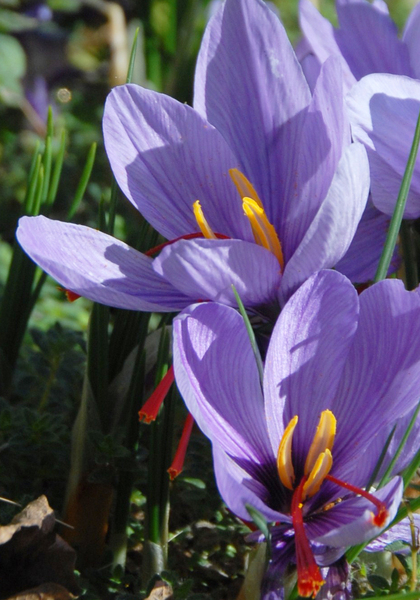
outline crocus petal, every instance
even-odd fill
[[[403,40],[408,49],[413,76],[418,79],[420,79],[420,39],[418,33],[420,26],[420,5],[418,4],[413,8],[409,17],[406,23],[403,35]]]
[[[39,217],[21,217],[16,235],[19,242],[27,254],[43,269],[64,287],[96,302],[125,309],[169,312],[181,309],[191,303],[191,299],[180,292],[152,269],[153,260],[113,237],[88,227],[55,221],[39,216]]]
[[[373,514],[376,509],[370,501],[362,497],[356,497],[341,502],[306,525],[308,536],[314,541],[334,547],[345,547],[365,542],[379,535],[381,529],[373,524]],[[399,507],[403,491],[403,481],[398,477],[373,494],[377,498],[384,503],[389,515],[385,527],[393,520]],[[321,533],[321,531],[329,528],[328,533]]]
[[[375,208],[370,198],[369,199],[367,205],[350,246],[343,258],[335,265],[336,270],[340,271],[354,283],[364,283],[373,279],[375,275],[384,246],[390,222],[390,218]],[[395,272],[400,267],[401,259],[397,246],[394,251],[388,274]]]
[[[287,299],[312,273],[324,268],[332,268],[344,256],[350,245],[361,218],[366,205],[369,189],[369,167],[364,148],[359,144],[351,144],[344,152],[327,195],[312,223],[294,254],[286,265],[283,275],[280,290],[280,301],[284,303]]]
[[[261,464],[273,459],[269,444],[264,415],[262,392],[256,362],[242,317],[233,308],[213,303],[194,305],[174,320],[173,330],[174,336],[174,368],[177,385],[189,410],[204,433],[232,457],[239,458],[254,464]]]
[[[337,1],[337,11],[340,27],[335,33],[337,43],[354,76],[359,79],[368,74],[377,72],[398,74],[412,76],[407,47],[403,42],[399,40],[396,25],[384,10],[365,1],[361,2],[344,1]]]
[[[156,272],[167,280],[184,294],[197,300],[211,300],[237,307],[237,303],[231,286],[234,285],[245,306],[261,305],[275,300],[281,277],[279,262],[271,252],[256,244],[237,240],[214,240],[200,239],[198,240],[182,240],[165,248],[154,262],[153,267]]]
[[[300,60],[301,66],[309,85],[312,92],[315,88],[316,82],[319,76],[321,68],[321,64],[316,56],[310,53],[309,53]]]
[[[370,459],[366,461],[358,461],[354,466],[353,473],[348,475],[348,480],[353,481],[356,479],[361,482],[365,482],[370,481],[373,471],[379,460],[395,424],[396,426],[394,433],[384,458],[380,469],[376,478],[377,483],[381,478],[394,456],[406,432],[417,406],[404,416],[395,420],[396,422],[390,423],[388,427],[384,427],[372,440],[366,449],[366,453]],[[390,475],[400,474],[408,465],[414,457],[420,446],[420,419],[418,416],[415,422],[402,451],[393,468]]]
[[[338,424],[343,424],[337,431],[334,448],[334,460],[340,474],[333,472],[336,476],[346,480],[346,468],[354,469],[354,463],[375,435],[416,406],[419,398],[420,380],[420,297],[417,291],[409,292],[405,290],[403,282],[396,280],[384,280],[365,290],[360,296],[360,313],[358,329],[351,347],[340,384],[331,408],[336,416]],[[366,451],[363,460],[376,462],[378,456],[372,456]]]
[[[127,197],[154,227],[167,238],[173,238],[199,230],[193,212],[193,203],[199,198],[206,218],[214,231],[245,239],[252,239],[249,224],[243,213],[240,198],[228,174],[229,168],[239,167],[238,161],[218,131],[190,107],[164,95],[133,85],[116,87],[107,98],[103,123],[105,147],[115,176],[121,188]]]
[[[201,47],[196,69],[194,107],[220,131],[231,147],[236,149],[244,172],[259,194],[269,218],[276,228],[281,219],[283,182],[291,178],[291,163],[294,152],[283,150],[295,148],[303,123],[306,109],[311,99],[310,91],[283,26],[269,8],[260,0],[227,0],[207,28]]]
[[[377,208],[388,215],[393,215],[397,196],[408,158],[420,109],[420,82],[407,77],[383,74],[374,74],[366,77],[356,84],[347,98],[353,137],[363,143],[367,148],[371,171],[371,180],[372,199]],[[415,168],[404,214],[405,218],[416,218],[420,216],[420,168]]]
[[[345,89],[349,91],[356,81],[356,80],[345,60],[342,55],[341,50],[336,41],[334,28],[331,23],[320,14],[310,0],[300,0],[299,7],[299,19],[301,29],[313,53],[317,58],[321,64],[326,61],[328,57],[333,56],[337,57],[340,61],[342,67]]]
[[[288,261],[301,242],[327,194],[344,147],[350,143],[350,127],[344,111],[343,88],[340,63],[336,58],[329,58],[322,66],[315,88],[313,97],[306,113],[297,151],[293,152],[293,164],[290,165],[292,176],[284,185],[283,218],[277,226],[286,262]]]
[[[366,551],[373,552],[381,552],[387,549],[388,545],[394,542],[401,541],[406,542],[406,549],[399,549],[397,552],[407,554],[411,551],[412,535],[412,525],[409,518],[406,518],[401,521],[384,532],[378,537],[370,542],[365,548]],[[416,534],[420,528],[420,515],[413,512],[412,516],[414,523]]]
[[[245,521],[250,522],[251,518],[249,513],[245,505],[249,505],[261,512],[268,521],[290,521],[290,517],[273,510],[268,507],[266,501],[269,497],[269,491],[264,486],[253,479],[215,443],[213,443],[213,456],[215,475],[218,488],[221,496],[228,507],[232,512]]]
[[[273,451],[277,451],[284,428],[295,415],[301,416],[294,434],[294,457],[305,460],[316,429],[321,411],[331,407],[357,325],[358,301],[357,294],[350,282],[342,275],[333,271],[322,271],[309,279],[290,299],[281,313],[273,332],[266,359],[264,387],[267,420]]]
[[[293,530],[286,531],[286,526],[281,526],[273,528],[272,535],[272,549],[271,558],[264,576],[261,588],[261,600],[284,600],[285,595],[284,582],[284,575],[287,569],[295,560],[295,548]]]
[[[325,580],[325,584],[320,589],[317,600],[350,600],[353,598],[349,566],[345,557],[342,557],[327,568],[322,569],[322,574]]]

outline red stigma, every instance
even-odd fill
[[[156,419],[160,408],[174,380],[174,375],[173,366],[171,366],[154,391],[138,413],[140,422],[143,420],[148,424]]]
[[[65,293],[67,297],[68,301],[73,302],[82,296],[70,290],[64,288],[60,286],[57,286],[58,290],[59,290]]]
[[[316,562],[306,534],[303,520],[302,507],[302,503],[303,487],[307,477],[303,477],[299,485],[295,490],[292,497],[291,512],[293,526],[295,533],[296,561],[297,562],[298,594],[303,597],[315,597],[318,593],[321,587],[325,582],[322,577],[320,570]]]
[[[145,254],[147,256],[152,256],[156,254],[166,247],[178,241],[183,240],[187,240],[200,238],[204,238],[203,233],[199,232],[184,235],[168,241],[163,243],[148,250]],[[230,239],[229,237],[219,233],[215,233],[215,236],[219,239]]]
[[[373,524],[376,526],[381,528],[385,526],[389,514],[385,507],[386,506],[382,506],[378,511],[376,515],[374,515],[373,520]]]
[[[379,500],[374,496],[368,492],[341,480],[334,477],[328,474],[325,478],[339,486],[365,498],[371,502],[377,509],[376,515],[374,515],[372,520],[374,525],[378,527],[384,527],[388,518],[389,514],[384,503]]]
[[[167,470],[169,474],[171,480],[175,479],[182,471],[183,469],[186,452],[191,434],[194,423],[194,419],[190,413],[189,413],[186,419],[183,429],[181,437],[175,456],[171,465]]]

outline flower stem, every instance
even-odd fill
[[[395,247],[403,216],[409,191],[416,160],[420,139],[420,113],[419,115],[416,126],[412,145],[404,174],[398,196],[396,204],[389,228],[385,244],[374,280],[375,283],[386,278],[387,274]]]
[[[144,577],[147,582],[153,575],[160,572],[166,567],[168,534],[169,498],[169,478],[166,471],[169,466],[172,451],[173,409],[173,394],[165,400],[165,404],[160,410],[156,420],[150,426],[150,436],[147,493],[147,514],[145,544]],[[158,384],[168,370],[169,343],[169,333],[163,328],[158,352],[156,384]]]

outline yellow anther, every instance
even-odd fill
[[[327,448],[325,451],[319,454],[317,459],[303,487],[303,499],[313,496],[318,491],[326,476],[329,472],[333,463],[331,451]]]
[[[241,198],[244,199],[246,196],[252,199],[263,209],[263,205],[255,189],[251,183],[242,172],[235,168],[229,169],[229,173],[236,187]]]
[[[295,476],[292,459],[292,443],[293,433],[298,421],[298,416],[296,415],[291,419],[284,432],[278,448],[277,459],[277,466],[279,477],[284,486],[293,491],[293,487]]]
[[[251,198],[245,197],[243,200],[243,209],[250,222],[254,237],[256,243],[264,247],[272,252],[278,260],[282,271],[284,267],[284,260],[280,242],[276,232],[273,226],[269,221],[264,210],[256,201]]]
[[[336,430],[336,419],[333,413],[329,410],[324,410],[321,414],[317,428],[305,462],[304,473],[307,476],[313,469],[318,460],[319,455],[327,450],[331,451],[333,446]]]
[[[209,225],[205,217],[199,200],[196,200],[193,205],[194,216],[195,216],[198,225],[204,237],[208,239],[217,239],[215,234]]]

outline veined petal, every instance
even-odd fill
[[[325,585],[323,585],[318,595],[318,600],[351,600],[353,597],[350,573],[349,565],[345,557],[341,557],[332,564],[326,568],[322,569],[322,574],[325,580]]]
[[[371,170],[371,181],[372,199],[377,208],[388,215],[392,215],[402,177],[404,173],[412,143],[416,124],[420,109],[420,81],[406,77],[384,74],[374,74],[363,78],[353,89],[347,97],[350,119],[354,138],[363,143],[367,149]],[[414,171],[404,216],[408,218],[417,218],[420,214],[420,168],[416,167]]]
[[[415,78],[420,79],[420,41],[418,33],[420,26],[420,5],[418,4],[413,8],[409,17],[406,23],[402,38],[408,49],[412,73]]]
[[[374,206],[369,196],[367,205],[360,221],[353,239],[345,255],[335,266],[336,270],[340,271],[354,283],[364,283],[373,279],[375,275],[384,246],[390,222],[390,218],[378,210]],[[401,262],[398,245],[394,251],[393,257],[389,269],[388,274],[395,272],[398,268]]]
[[[128,198],[157,230],[169,239],[199,230],[193,212],[193,203],[198,199],[211,228],[216,232],[239,238],[253,240],[234,186],[228,174],[230,168],[238,167],[238,161],[218,131],[190,107],[164,95],[133,85],[125,85],[115,88],[107,98],[103,123],[105,146],[114,174],[122,190]]]
[[[401,521],[384,532],[378,537],[370,542],[365,548],[366,551],[371,552],[381,552],[385,550],[387,546],[393,542],[400,541],[406,542],[407,544],[406,550],[402,549],[398,551],[406,555],[411,551],[410,546],[412,542],[412,535],[411,530],[412,526],[409,518],[406,518]],[[413,512],[412,517],[414,521],[414,526],[417,531],[420,529],[420,515]]]
[[[260,0],[226,0],[206,29],[198,59],[195,81],[194,107],[221,132],[231,148],[235,149],[241,163],[241,169],[257,190],[270,221],[277,229],[282,201],[282,182],[289,177],[293,152],[285,152],[283,148],[295,148],[303,126],[305,111],[311,100],[310,91],[283,26],[270,9]]]
[[[184,294],[196,300],[211,300],[236,307],[237,303],[232,288],[233,284],[245,306],[255,306],[275,301],[277,292],[281,279],[280,266],[273,254],[260,246],[239,240],[199,240],[182,240],[165,248],[152,264],[155,271],[170,282]]]
[[[233,461],[227,453],[223,451],[217,443],[213,443],[213,456],[215,475],[218,488],[221,495],[224,501],[232,512],[245,521],[251,521],[250,516],[245,506],[247,504],[259,510],[265,517],[267,521],[282,522],[290,522],[290,517],[274,510],[270,508],[267,504],[270,498],[270,491],[264,487],[264,485],[254,479],[236,463]]]
[[[412,76],[407,47],[398,37],[397,27],[388,14],[384,10],[366,1],[356,2],[345,0],[336,2],[337,11],[340,27],[335,33],[337,43],[354,76],[358,79],[371,73],[391,73]]]
[[[347,479],[352,482],[356,481],[362,485],[369,481],[384,448],[388,438],[395,424],[396,428],[377,477],[376,482],[380,480],[385,471],[388,467],[395,454],[402,439],[406,432],[416,407],[407,413],[402,418],[397,418],[375,436],[367,447],[364,456],[368,459],[363,461],[358,461],[353,466],[353,472],[348,475]],[[405,467],[409,464],[414,457],[420,446],[420,420],[418,416],[403,449],[390,475],[395,475],[400,474]]]
[[[64,287],[96,302],[125,309],[163,312],[179,310],[191,303],[191,299],[179,291],[153,270],[153,260],[113,237],[88,227],[55,221],[39,216],[39,217],[21,217],[16,235],[19,242],[27,254],[43,269]]]
[[[350,143],[350,129],[345,110],[342,75],[340,63],[337,58],[330,57],[322,66],[305,119],[298,145],[292,153],[293,166],[291,165],[289,177],[284,181],[284,201],[281,218],[277,226],[286,261],[290,259],[302,240],[326,197],[345,146]]]
[[[318,514],[307,526],[308,537],[313,541],[335,547],[345,547],[365,542],[377,536],[394,518],[401,502],[403,490],[402,478],[396,477],[385,486],[372,494],[384,503],[388,512],[387,521],[383,528],[376,527],[373,523],[374,507],[370,501],[362,497],[355,497],[342,501],[329,510]]]
[[[284,271],[279,294],[282,303],[313,273],[321,269],[333,267],[344,256],[350,245],[361,218],[366,205],[369,189],[369,170],[368,163],[364,149],[360,144],[351,144],[344,152],[327,195],[319,210],[294,254],[287,263]]]
[[[350,282],[336,271],[322,271],[309,279],[290,299],[281,313],[273,332],[266,358],[264,386],[267,424],[274,453],[276,452],[285,427],[294,415],[299,415],[299,422],[294,433],[293,445],[294,467],[302,472],[306,458],[318,424],[321,412],[329,407],[334,412],[332,404],[357,326],[358,304],[357,294]],[[341,422],[337,418],[337,431]]]
[[[299,7],[299,19],[301,29],[313,53],[317,58],[321,64],[326,61],[328,57],[333,56],[337,57],[340,61],[343,71],[343,75],[345,90],[350,90],[356,80],[342,54],[335,37],[336,31],[330,22],[320,14],[313,4],[308,0],[300,0]]]
[[[337,424],[345,423],[344,427],[338,428],[334,447],[335,475],[346,480],[348,469],[354,470],[354,462],[369,444],[375,435],[395,422],[396,417],[401,417],[416,406],[419,400],[420,378],[420,296],[418,291],[409,292],[405,290],[403,282],[398,280],[384,280],[370,287],[360,295],[360,314],[358,327],[333,404],[331,408],[337,419]],[[367,482],[357,483],[352,480],[356,485],[363,485]]]
[[[275,459],[270,447],[265,421],[262,392],[256,362],[242,317],[232,308],[212,302],[193,306],[177,317],[173,323],[174,343],[174,368],[177,385],[189,410],[204,433],[233,458],[241,460],[241,465],[248,462],[252,465],[272,462],[275,466]]]

